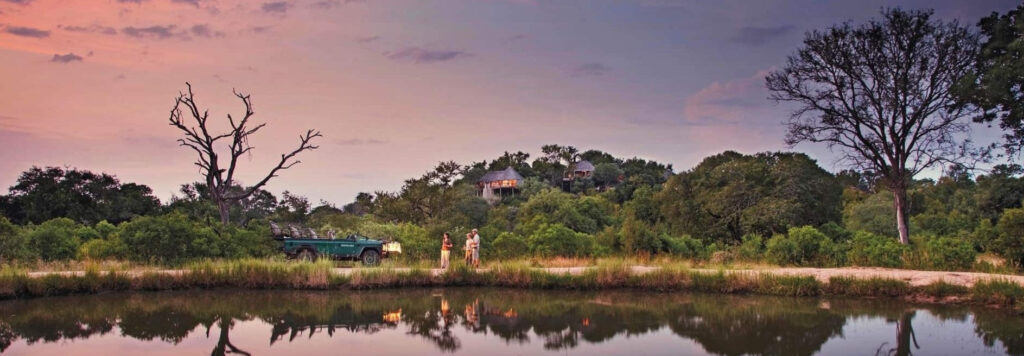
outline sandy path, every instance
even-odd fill
[[[1003,279],[1024,286],[1024,276],[968,272],[930,271],[906,270],[869,267],[817,268],[804,268],[789,267],[785,268],[759,269],[691,269],[694,271],[706,273],[716,273],[720,271],[725,273],[758,274],[764,273],[793,276],[814,276],[818,281],[827,282],[831,277],[840,276],[868,279],[876,277],[897,279],[906,281],[913,286],[927,285],[939,281],[962,286],[972,286],[977,282],[983,280]],[[579,275],[591,267],[553,267],[540,269],[550,273]],[[59,272],[29,272],[29,277],[40,278],[49,275],[84,275],[85,271],[63,271]],[[656,266],[631,266],[633,273],[642,274],[657,270]],[[331,272],[340,275],[351,275],[362,268],[334,268]],[[166,274],[179,275],[188,271],[182,270],[165,269],[167,270],[148,270]],[[148,271],[127,271],[129,276],[136,277]],[[431,269],[430,274],[439,276],[443,271],[439,269]],[[410,268],[394,268],[395,271],[410,271]]]

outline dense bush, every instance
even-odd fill
[[[742,242],[738,250],[739,256],[744,259],[751,260],[757,260],[762,258],[764,250],[764,240],[762,236],[758,234],[747,234],[742,237]]]
[[[553,224],[543,224],[532,234],[527,238],[527,242],[535,256],[560,256],[573,257],[588,256],[593,249],[594,239],[592,235],[574,231],[563,225],[555,223]]]
[[[33,254],[30,248],[26,234],[22,233],[18,227],[12,223],[5,217],[0,214],[0,264],[7,263],[16,260],[21,260],[31,258]]]
[[[64,218],[57,218],[45,222],[29,229],[28,238],[31,247],[40,258],[47,261],[56,260],[65,260],[75,258],[81,240],[75,234],[79,227],[75,222],[70,219]]]
[[[501,259],[506,259],[518,257],[526,255],[530,253],[530,248],[525,238],[512,232],[504,232],[497,236],[492,245],[494,252],[491,256]]]
[[[997,226],[999,233],[995,241],[991,242],[991,251],[996,253],[1008,260],[1011,263],[1019,267],[1024,267],[1024,209],[1018,208],[1005,210],[1000,218]]]
[[[977,253],[973,247],[971,242],[965,238],[961,238],[948,236],[929,239],[926,243],[926,251],[931,267],[939,269],[966,270],[971,268],[975,261]]]
[[[255,231],[217,225],[210,226],[193,221],[183,214],[176,212],[164,215],[140,217],[119,226],[119,236],[126,248],[125,258],[137,261],[177,264],[188,260],[206,258],[235,258],[265,254],[267,250],[268,234],[264,231]],[[108,241],[108,246],[89,246],[100,251],[117,250],[117,242]]]
[[[687,235],[676,237],[666,235],[662,236],[663,244],[667,252],[675,256],[686,258],[704,258],[708,257],[708,251],[701,240],[699,240]]]
[[[803,265],[824,263],[831,252],[832,242],[827,236],[811,226],[790,228],[786,235],[777,235],[768,240],[766,244],[767,257],[774,263]]]
[[[902,263],[901,257],[909,249],[905,246],[900,244],[896,239],[877,235],[866,231],[856,231],[852,240],[850,249],[847,255],[850,263],[861,266],[900,267]]]

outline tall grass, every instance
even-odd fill
[[[631,260],[619,259],[599,259],[593,268],[551,272],[535,267],[530,260],[491,263],[484,269],[475,269],[458,263],[438,274],[432,274],[431,269],[382,267],[374,268],[353,268],[344,273],[335,272],[333,262],[302,263],[273,260],[244,259],[232,261],[207,261],[192,263],[179,270],[149,270],[139,271],[103,270],[101,265],[87,265],[82,273],[54,273],[32,278],[26,270],[7,267],[0,270],[0,298],[33,297],[121,290],[159,290],[221,288],[260,289],[375,289],[385,288],[479,286],[517,288],[593,290],[623,288],[665,292],[678,291],[724,294],[751,294],[799,297],[812,296],[843,296],[908,298],[922,295],[941,299],[948,296],[956,296],[963,300],[989,305],[1015,306],[1024,298],[1024,287],[1005,280],[982,281],[970,288],[939,282],[920,287],[912,287],[905,281],[882,278],[861,279],[846,277],[832,277],[826,283],[809,276],[793,276],[765,273],[693,270],[689,264],[665,263],[657,269],[642,273],[635,271]]]

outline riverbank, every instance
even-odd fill
[[[642,266],[611,262],[589,267],[565,267],[537,268],[525,263],[496,263],[485,269],[475,270],[458,265],[448,270],[409,268],[337,268],[330,262],[305,263],[265,260],[239,260],[196,263],[179,269],[117,270],[107,271],[93,266],[83,271],[37,272],[9,269],[0,272],[0,298],[21,298],[127,290],[151,291],[220,288],[265,289],[380,289],[384,288],[481,286],[492,287],[593,290],[629,288],[665,292],[692,292],[789,296],[842,296],[899,298],[915,302],[938,303],[968,303],[1022,309],[1024,294],[1024,276],[963,272],[914,271],[873,268],[791,268],[715,270],[690,268],[678,265]]]

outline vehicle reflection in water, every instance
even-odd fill
[[[469,353],[464,347],[470,338],[496,352],[522,353],[579,351],[582,344],[599,351],[638,338],[643,341],[668,332],[675,342],[641,342],[641,353],[681,353],[677,348],[692,344],[697,352],[714,355],[812,355],[827,349],[851,354],[908,355],[962,350],[966,353],[1024,355],[1024,319],[1004,310],[938,306],[913,306],[892,301],[834,300],[629,292],[566,292],[490,289],[410,290],[373,292],[214,291],[112,294],[105,295],[33,299],[0,302],[0,353],[33,354],[53,353],[55,347],[88,347],[90,338],[115,340],[114,344],[143,340],[153,350],[186,351],[182,348],[203,345],[212,355],[278,353],[291,348],[309,346],[323,338],[331,339],[333,351],[376,352],[358,348],[378,342],[420,353]],[[424,349],[423,340],[435,346]],[[84,341],[63,346],[69,340]]]

